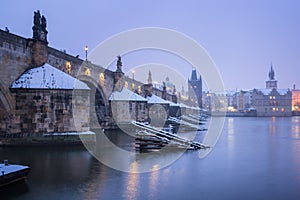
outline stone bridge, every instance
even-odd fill
[[[118,90],[119,87],[124,86],[133,91],[139,89],[143,84],[124,75],[122,71],[122,64],[120,56],[117,63],[117,67],[115,71],[108,70],[102,67],[68,54],[66,52],[58,50],[48,46],[46,27],[35,22],[33,29],[33,38],[26,38],[10,33],[6,31],[0,30],[0,66],[1,70],[0,77],[0,133],[17,133],[21,131],[19,127],[15,127],[14,132],[10,129],[13,123],[16,112],[16,98],[11,89],[11,84],[15,81],[25,72],[30,69],[44,65],[46,63],[86,83],[90,88],[90,105],[95,105],[90,107],[90,118],[89,125],[91,128],[95,127],[99,124],[106,126],[112,121],[109,105],[109,97],[114,90]],[[171,94],[167,94],[164,98],[173,101],[175,95]],[[61,131],[69,131],[67,126]],[[164,91],[157,91],[162,96]]]

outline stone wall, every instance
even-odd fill
[[[15,115],[11,125],[10,133],[41,133],[81,131],[89,131],[89,90],[83,90],[74,92],[73,90],[46,90],[24,89],[11,89],[12,95],[15,97],[16,101]],[[74,116],[81,117],[75,121],[78,123],[74,122]]]

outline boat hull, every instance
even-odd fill
[[[9,164],[8,165],[2,164],[0,164],[0,187],[2,187],[15,182],[23,180],[26,178],[30,171],[30,167],[26,166]]]

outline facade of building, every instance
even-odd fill
[[[277,89],[277,80],[275,80],[275,73],[273,68],[271,64],[271,68],[269,72],[269,78],[266,82],[266,89],[254,89],[252,95],[252,104],[255,109],[256,109],[257,115],[258,116],[291,116],[292,114],[292,92],[288,89]]]
[[[300,89],[296,89],[295,85],[292,91],[292,111],[294,115],[300,115]]]
[[[237,110],[240,111],[244,111],[252,108],[252,92],[254,91],[250,90],[240,90],[239,94],[238,92],[238,97]]]

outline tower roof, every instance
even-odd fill
[[[195,69],[192,70],[191,79],[189,80],[197,80],[197,73]]]

